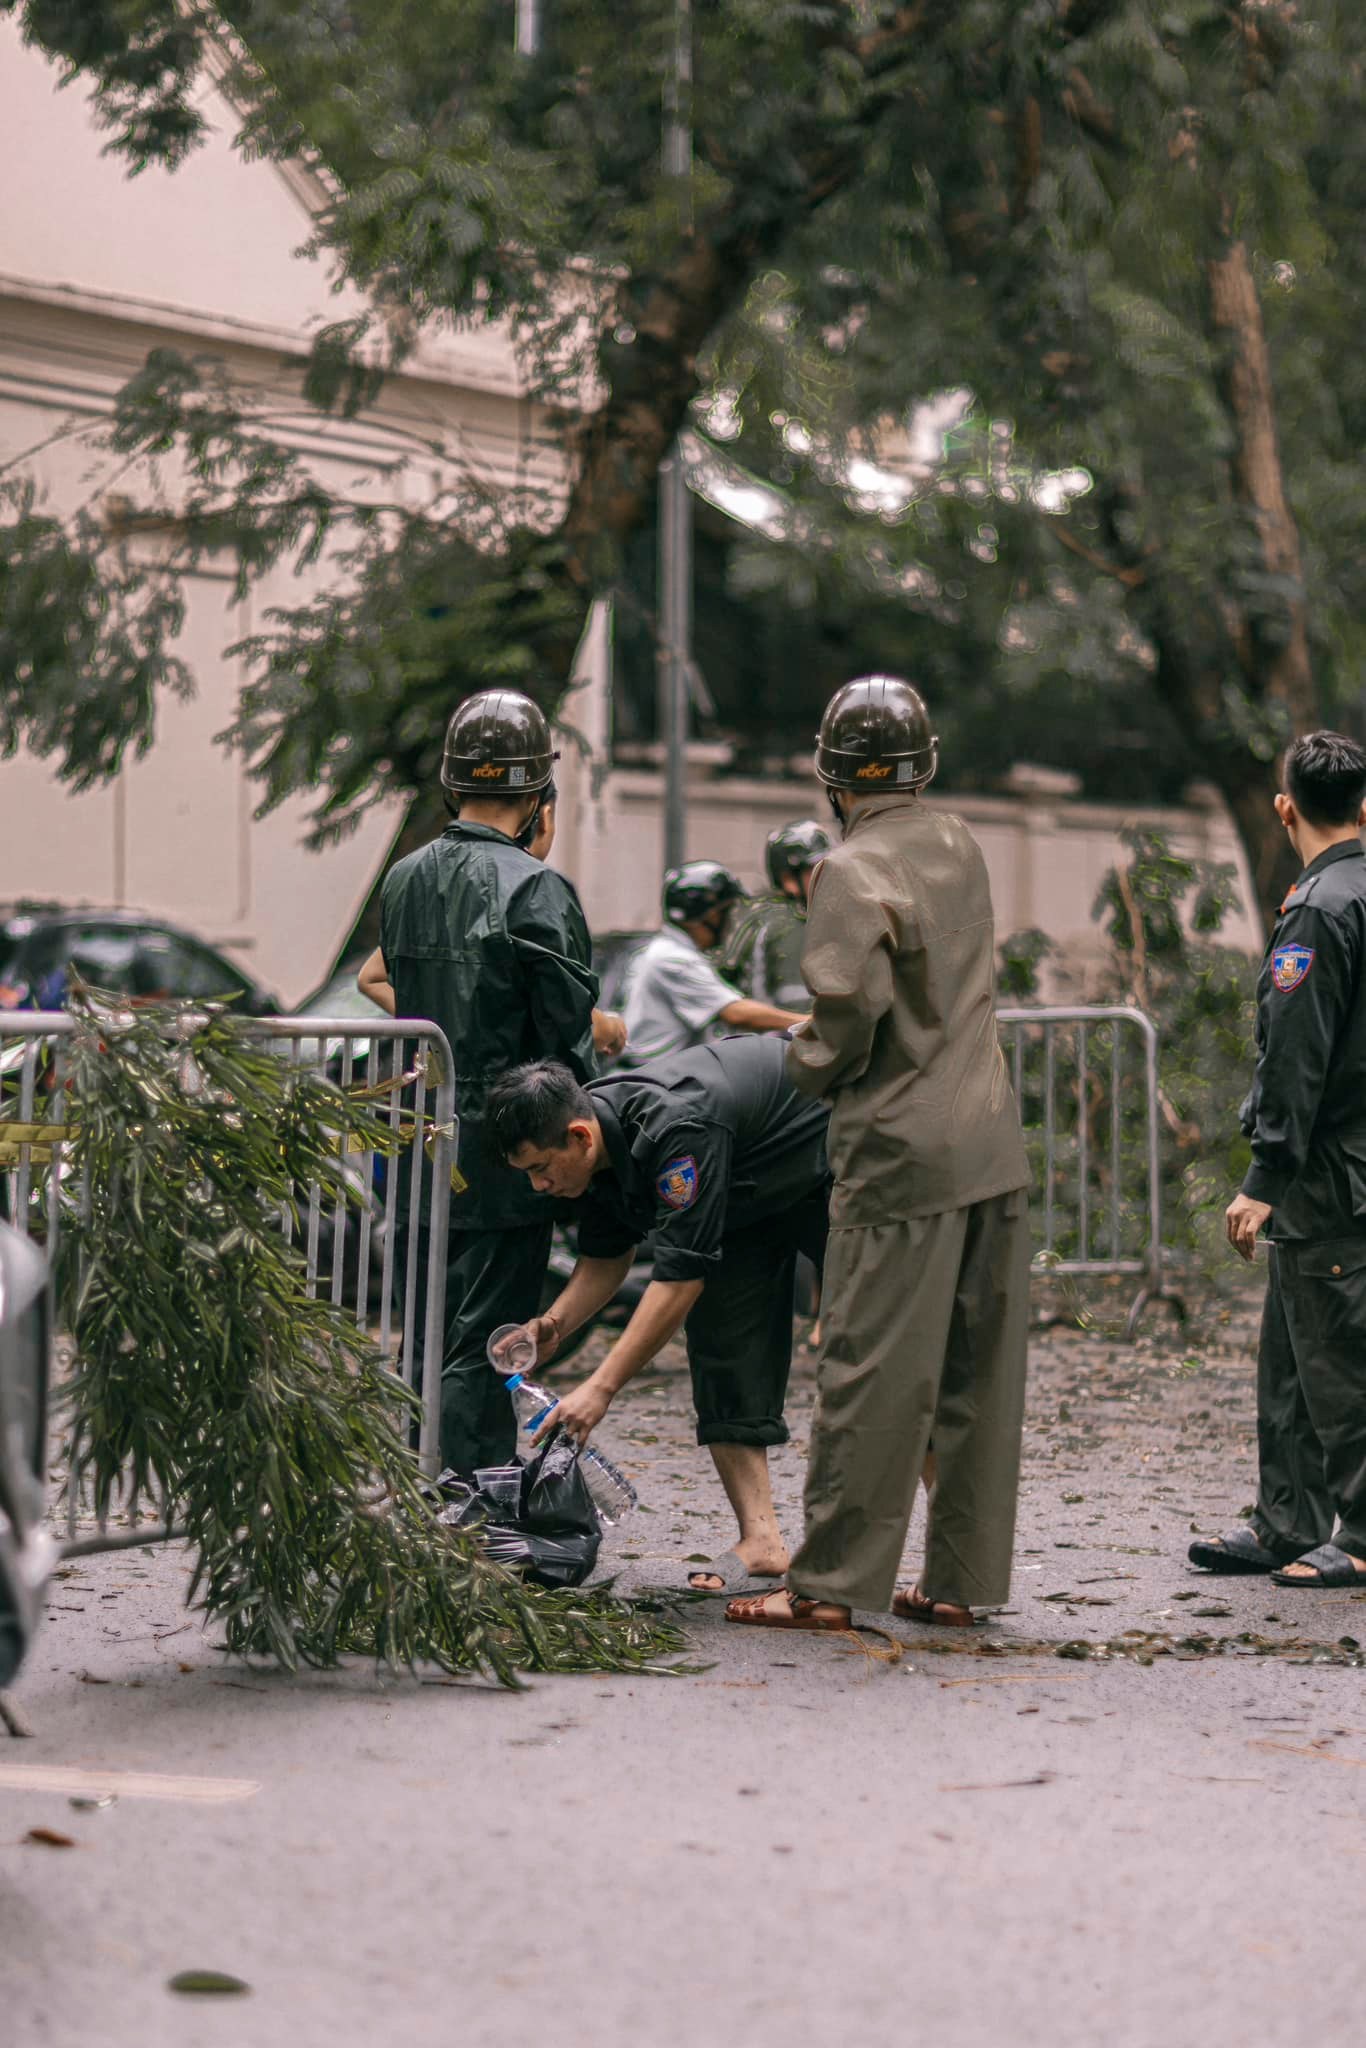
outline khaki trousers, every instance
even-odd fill
[[[831,1229],[822,1298],[823,1339],[805,1493],[806,1532],[787,1579],[798,1596],[871,1611],[890,1607],[925,1454],[932,1434],[938,1463],[921,1588],[934,1601],[989,1606],[1008,1598],[1017,1495],[1026,1369],[1030,1250],[1026,1192],[1019,1190],[949,1213],[865,1227]]]

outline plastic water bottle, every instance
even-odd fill
[[[526,1379],[526,1370],[535,1364],[536,1342],[523,1326],[505,1325],[494,1331],[487,1344],[487,1355],[512,1400],[517,1422],[516,1457],[524,1463],[533,1455],[532,1438],[558,1405],[558,1397]],[[581,1472],[601,1519],[611,1526],[637,1505],[638,1495],[626,1476],[591,1444],[580,1448],[578,1455]]]
[[[579,1450],[579,1463],[587,1486],[602,1521],[610,1526],[620,1520],[638,1504],[638,1496],[632,1484],[618,1468],[590,1443]]]

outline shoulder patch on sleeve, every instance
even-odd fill
[[[689,1154],[670,1161],[656,1178],[655,1186],[657,1195],[669,1208],[680,1211],[688,1209],[695,1201],[699,1190],[698,1173],[695,1158]]]
[[[1298,988],[1306,978],[1313,964],[1316,950],[1296,943],[1275,948],[1272,957],[1272,976],[1275,987],[1280,993],[1289,993]]]

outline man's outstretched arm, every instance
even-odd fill
[[[528,1320],[525,1327],[537,1341],[537,1364],[551,1361],[566,1339],[610,1302],[628,1273],[634,1258],[634,1247],[617,1254],[605,1257],[580,1256],[564,1288],[550,1309]]]
[[[652,1359],[681,1327],[704,1285],[700,1280],[651,1282],[618,1341],[589,1378],[562,1398],[536,1434],[537,1443],[555,1428],[562,1428],[579,1443],[584,1444],[618,1392]]]

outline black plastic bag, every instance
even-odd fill
[[[521,1573],[530,1582],[555,1589],[581,1585],[594,1569],[601,1541],[601,1522],[579,1465],[577,1446],[561,1433],[556,1433],[522,1470],[519,1502],[515,1509],[483,1489],[453,1482],[453,1475],[442,1474],[436,1484],[449,1498],[437,1519],[450,1527],[478,1527],[487,1552],[496,1562]]]

